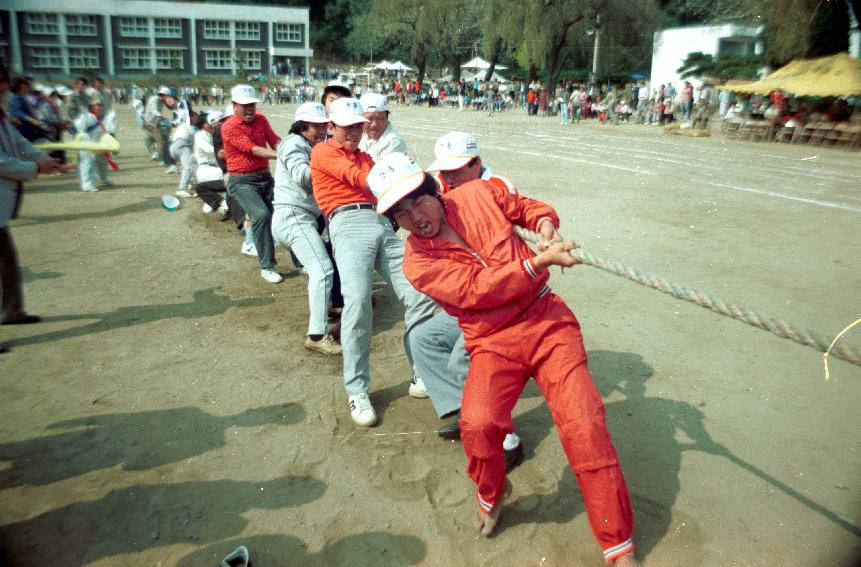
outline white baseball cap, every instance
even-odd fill
[[[363,108],[364,112],[388,112],[389,110],[387,104],[387,97],[381,94],[370,92],[362,95],[359,99]]]
[[[369,121],[363,115],[363,108],[358,99],[343,97],[336,100],[330,103],[329,119],[336,125],[344,127]]]
[[[377,200],[377,213],[382,215],[386,212],[404,197],[419,187],[424,182],[425,174],[416,161],[401,153],[391,153],[381,158],[370,171],[367,180],[371,190]]]
[[[172,89],[166,86],[161,86],[156,93],[160,95],[173,96],[173,94]]]
[[[220,111],[216,110],[206,112],[206,120],[208,124],[212,125],[216,123],[224,118],[224,114]]]
[[[457,170],[463,167],[473,159],[479,155],[477,142],[474,136],[468,133],[453,131],[444,135],[437,140],[434,147],[435,161],[428,166],[428,170],[443,171]]]
[[[315,123],[328,123],[330,120],[326,113],[325,108],[321,103],[315,102],[306,102],[298,107],[295,112],[294,121],[299,121]]]
[[[255,90],[252,86],[240,84],[235,86],[231,90],[231,102],[239,104],[251,104],[261,102],[257,99]]]

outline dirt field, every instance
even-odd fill
[[[20,218],[11,225],[24,269],[27,309],[46,318],[40,325],[0,328],[0,341],[12,349],[0,357],[0,387],[5,415],[0,423],[0,526],[5,566],[213,566],[241,542],[250,548],[255,566],[535,566],[602,565],[579,495],[540,392],[531,384],[516,408],[515,424],[527,448],[527,459],[509,475],[515,491],[494,539],[477,538],[470,521],[475,508],[461,446],[436,437],[437,420],[429,402],[407,396],[410,373],[401,345],[401,310],[386,288],[379,288],[372,353],[372,398],[382,420],[378,427],[364,431],[350,422],[339,361],[312,354],[301,347],[307,319],[306,281],[278,250],[285,282],[276,286],[261,280],[255,259],[239,255],[241,238],[231,227],[201,213],[199,199],[172,213],[160,208],[160,196],[175,191],[178,177],[153,166],[128,110],[122,109],[120,171],[112,176],[115,186],[94,194],[80,192],[75,177],[48,177],[30,185]],[[821,353],[590,267],[553,274],[552,286],[578,314],[634,503],[639,558],[648,566],[851,566],[861,561],[861,438],[858,429],[861,367],[831,358],[831,382],[824,383]],[[674,137],[648,126],[569,125],[516,111],[495,116],[441,109],[394,107],[391,119],[421,163],[430,163],[434,139],[452,128],[477,133],[484,163],[513,180],[525,194],[553,203],[563,221],[562,232],[589,251],[831,337],[860,316],[861,153],[813,147]],[[279,133],[287,133],[294,106],[261,106]],[[861,333],[858,326],[843,339],[859,349]]]

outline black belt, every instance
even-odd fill
[[[355,203],[338,207],[332,211],[329,215],[330,221],[337,214],[341,212],[349,211],[354,210],[375,210],[375,205],[368,203]]]

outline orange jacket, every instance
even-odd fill
[[[311,153],[310,165],[314,198],[321,209],[328,217],[334,209],[347,204],[358,203],[367,203],[376,204],[376,199],[365,185],[368,174],[374,163],[371,156],[361,151],[351,152],[332,138],[324,143],[316,144]]]
[[[523,315],[535,299],[549,292],[547,271],[537,273],[531,260],[536,255],[513,231],[512,223],[534,231],[548,218],[557,228],[559,221],[554,210],[547,204],[515,194],[482,180],[475,180],[439,197],[444,206],[447,222],[472,250],[452,243],[438,236],[430,239],[412,233],[407,240],[402,271],[415,288],[432,298],[451,315],[457,317],[470,351],[484,338],[504,328]]]

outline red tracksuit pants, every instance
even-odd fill
[[[499,332],[470,342],[471,362],[462,400],[461,423],[463,447],[468,459],[467,472],[477,485],[477,498],[481,511],[488,512],[504,493],[506,472],[502,442],[505,435],[513,432],[512,411],[529,378],[534,377],[546,400],[572,471],[580,486],[592,531],[603,549],[605,561],[610,561],[632,551],[633,515],[627,488],[610,435],[606,427],[604,406],[590,374],[579,325],[573,313],[557,295],[549,294],[534,302],[522,318]]]

